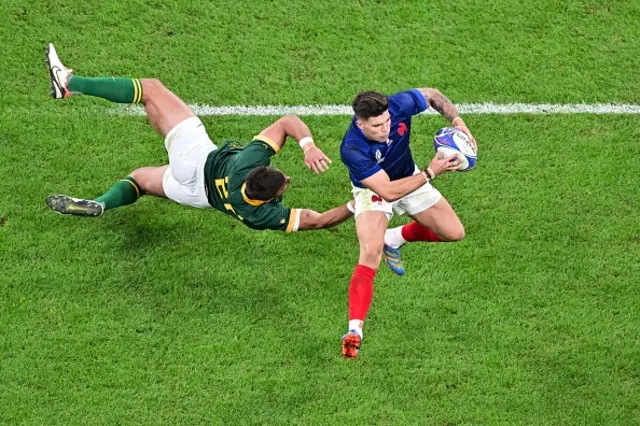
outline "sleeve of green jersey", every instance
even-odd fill
[[[260,144],[270,148],[271,153],[270,156],[275,155],[280,150],[280,146],[276,143],[270,138],[264,135],[260,134],[256,136],[252,140],[251,144]]]
[[[260,207],[258,214],[252,218],[252,227],[259,229],[263,229],[278,230],[288,232],[294,232],[298,230],[300,219],[301,210],[288,208],[279,203],[267,203]]]
[[[272,140],[262,135],[258,135],[239,153],[237,154],[236,165],[236,171],[247,171],[259,166],[270,166],[270,158],[278,152],[279,148]]]

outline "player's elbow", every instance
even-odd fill
[[[378,195],[388,202],[393,202],[398,200],[402,198],[402,194],[399,193],[392,188],[385,188],[380,191],[378,191]]]
[[[278,123],[282,131],[286,136],[290,136],[294,134],[296,129],[300,128],[300,123],[303,123],[301,119],[296,115],[290,114],[292,115],[286,115],[280,118],[277,123]]]
[[[294,126],[300,122],[301,120],[298,116],[293,114],[289,114],[282,117],[279,120],[284,128],[290,128]]]
[[[439,96],[442,96],[442,94],[438,89],[432,88],[422,88],[424,89],[420,89],[420,90],[423,95],[427,100],[432,99]]]

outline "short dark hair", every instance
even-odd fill
[[[388,108],[388,103],[387,96],[375,91],[366,91],[358,94],[353,101],[352,106],[355,114],[358,118],[365,119],[378,116],[384,113]]]
[[[266,166],[260,166],[253,169],[248,175],[246,179],[246,188],[245,193],[249,199],[264,201],[270,200],[276,197],[278,192],[283,186],[285,183],[285,175],[280,170]]]

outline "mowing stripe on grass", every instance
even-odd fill
[[[640,105],[624,104],[538,104],[516,103],[505,104],[480,103],[476,104],[460,104],[456,105],[460,114],[640,114]],[[198,116],[277,116],[289,114],[304,115],[352,115],[353,111],[349,105],[296,105],[292,106],[280,105],[254,106],[216,106],[193,104],[189,106]],[[141,106],[133,105],[121,105],[110,110],[113,114],[134,115],[144,115],[145,111]],[[422,114],[438,114],[435,110],[429,109]]]

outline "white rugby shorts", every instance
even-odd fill
[[[209,154],[218,148],[209,137],[201,120],[197,117],[193,116],[181,122],[168,132],[165,138],[165,147],[169,156],[169,166],[163,176],[163,189],[168,198],[181,204],[198,208],[211,208],[205,192],[204,167]]]

